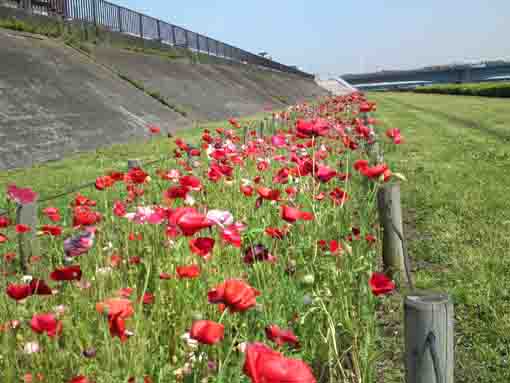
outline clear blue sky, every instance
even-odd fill
[[[276,60],[288,65],[297,65],[310,72],[324,74],[337,74],[384,69],[403,69],[438,64],[444,64],[465,59],[486,59],[505,58],[510,60],[510,0],[366,0],[362,1],[346,0],[206,0],[112,0],[117,3],[256,53],[266,50]]]

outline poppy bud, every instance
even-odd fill
[[[314,275],[312,274],[307,274],[302,277],[301,282],[306,285],[313,285],[315,280]]]
[[[309,294],[305,294],[303,297],[303,304],[306,305],[311,305],[313,303],[313,299]]]
[[[84,350],[83,351],[83,356],[87,358],[93,358],[95,357],[97,352],[95,348],[91,347]]]

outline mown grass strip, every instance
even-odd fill
[[[406,140],[398,152],[387,152],[386,158],[395,162],[408,179],[402,186],[402,193],[406,236],[410,242],[410,251],[416,275],[416,283],[419,288],[444,290],[452,295],[456,305],[456,382],[501,382],[510,380],[509,358],[510,351],[510,293],[505,287],[510,281],[510,260],[508,256],[510,220],[510,201],[508,197],[508,180],[510,176],[510,153],[508,142],[510,111],[505,100],[405,93],[370,94],[378,103],[381,128],[400,127]],[[394,334],[402,331],[400,309],[401,299],[396,296],[393,308],[382,308],[383,331],[386,335],[380,346],[387,356],[380,366],[386,382],[401,381],[403,374],[401,360],[403,345]],[[484,129],[472,129],[473,125]]]
[[[510,82],[487,82],[483,83],[452,84],[428,85],[430,86],[418,87],[412,91],[416,93],[441,94],[462,95],[472,96],[495,97],[510,97]]]

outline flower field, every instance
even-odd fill
[[[371,382],[375,380],[377,326],[375,312],[381,297],[395,289],[395,284],[380,272],[380,237],[375,200],[378,187],[399,177],[388,164],[375,163],[370,153],[375,141],[387,152],[404,141],[397,128],[377,133],[376,106],[359,93],[324,99],[315,104],[301,104],[273,114],[259,130],[248,129],[248,124],[231,119],[227,126],[202,131],[199,140],[171,138],[166,160],[150,166],[133,167],[125,171],[112,170],[97,178],[94,187],[38,204],[39,224],[35,228],[16,222],[15,207],[35,202],[38,193],[27,185],[8,185],[4,205],[8,212],[0,217],[0,247],[3,293],[0,298],[0,382],[251,382],[256,383]],[[36,231],[41,253],[26,260],[19,257],[17,237]],[[148,133],[159,136],[159,128],[151,126]]]

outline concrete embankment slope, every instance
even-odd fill
[[[84,55],[60,43],[32,35],[22,34],[0,29],[0,168],[10,168],[28,166],[41,161],[57,159],[67,153],[88,150],[112,143],[121,143],[145,134],[147,123],[158,123],[166,130],[172,131],[188,122],[183,117],[119,78],[110,71],[94,63]]]
[[[105,46],[89,47],[90,53],[97,62],[113,68],[127,78],[137,80],[148,92],[156,92],[179,111],[183,110],[187,116],[196,119],[224,119],[232,116],[247,115],[259,112],[265,107],[280,108],[326,94],[325,90],[319,87],[313,80],[292,75],[263,70],[236,63],[212,64],[192,64],[186,59],[169,59],[158,55],[137,53]]]
[[[106,145],[125,142],[147,134],[147,124],[158,124],[165,133],[193,125],[192,120],[220,119],[259,112],[266,106],[281,108],[288,104],[323,95],[327,93],[311,80],[232,64],[193,64],[186,60],[171,60],[158,55],[136,53],[109,47],[91,47],[87,55],[58,41],[8,30],[0,29],[0,169],[30,166],[36,163],[60,158],[72,152],[91,150]]]

